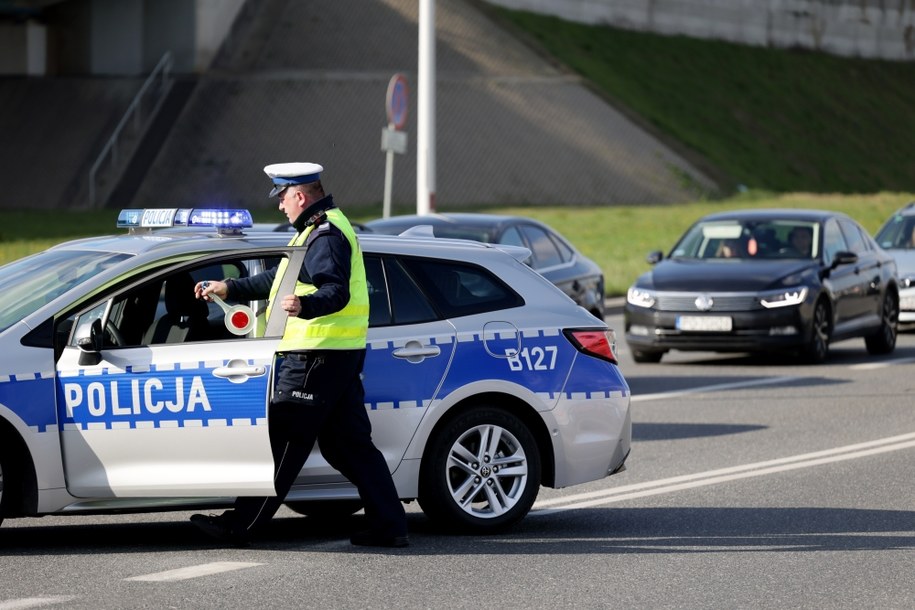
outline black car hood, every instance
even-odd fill
[[[660,262],[649,272],[642,276],[639,285],[661,291],[757,291],[797,284],[804,278],[818,269],[818,263],[814,261],[786,260],[771,261],[763,260],[723,260],[669,259]]]

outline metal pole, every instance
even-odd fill
[[[435,21],[435,0],[420,0],[419,5],[418,91],[417,120],[417,214],[422,215],[434,212],[435,188],[435,35],[434,27]]]
[[[391,202],[392,190],[393,172],[394,150],[389,148],[386,153],[385,183],[384,187],[383,206],[383,218],[388,218],[391,214]],[[393,130],[394,126],[393,124],[389,124],[389,129]]]

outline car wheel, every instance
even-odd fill
[[[287,502],[285,505],[295,512],[302,515],[322,520],[331,520],[347,518],[363,508],[363,504],[361,500],[318,500],[314,501],[303,501]]]
[[[821,300],[816,303],[812,319],[811,337],[807,346],[803,351],[804,360],[810,363],[821,363],[825,361],[828,354],[830,335],[829,309],[824,301]]]
[[[5,490],[5,484],[9,481],[9,477],[11,473],[10,466],[10,461],[8,458],[8,452],[4,447],[0,447],[0,523],[1,525],[7,512],[7,505],[10,501],[10,495],[9,491]],[[4,439],[0,438],[0,441],[5,445]]]
[[[479,406],[462,413],[446,424],[429,439],[420,471],[419,502],[427,516],[454,531],[465,533],[488,533],[502,530],[516,523],[526,515],[533,504],[540,486],[541,464],[537,445],[531,432],[520,418],[501,408]]]
[[[897,337],[898,312],[897,299],[894,294],[888,293],[884,296],[881,313],[881,325],[878,331],[872,335],[865,337],[866,348],[869,354],[887,354],[892,352],[895,348]]]
[[[633,350],[632,353],[633,360],[637,363],[656,363],[660,362],[665,352],[661,351],[637,350]]]

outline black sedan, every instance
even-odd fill
[[[364,226],[370,232],[389,234],[399,234],[408,229],[422,225],[431,225],[435,237],[468,239],[488,243],[515,245],[528,248],[533,254],[529,262],[531,267],[570,296],[574,301],[600,319],[604,317],[604,278],[601,268],[593,261],[582,255],[563,237],[550,227],[535,220],[525,217],[476,213],[442,213],[425,215],[403,215],[369,221]]]
[[[654,268],[640,276],[628,291],[624,312],[626,341],[636,362],[658,362],[668,350],[738,352],[791,350],[808,362],[818,363],[826,360],[830,343],[851,338],[864,338],[869,354],[887,354],[895,349],[899,306],[896,265],[859,224],[844,214],[817,210],[770,209],[725,212],[706,216],[690,227],[664,259],[662,252],[654,252],[647,258]]]

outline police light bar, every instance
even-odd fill
[[[253,218],[248,209],[203,208],[148,208],[146,209],[124,209],[120,211],[117,222],[117,228],[128,228],[129,230],[174,227],[214,227],[220,230],[237,230],[253,226]]]

